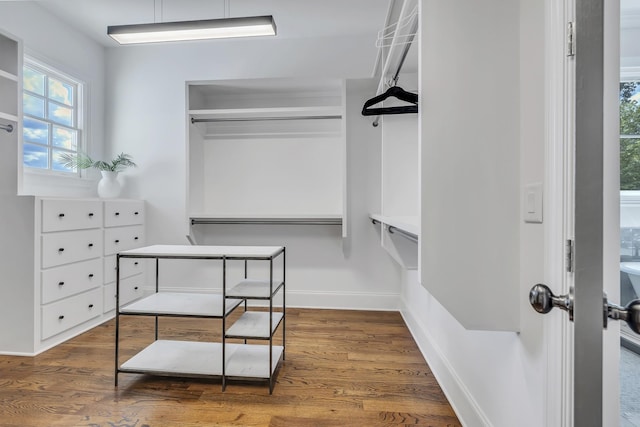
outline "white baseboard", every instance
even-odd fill
[[[287,290],[286,295],[286,307],[298,308],[361,310],[392,311],[398,311],[399,294],[393,293],[344,292],[306,291],[295,291]],[[219,293],[219,290],[213,290],[197,288],[171,287],[162,287],[162,291],[172,292],[203,293],[212,292]],[[144,288],[145,295],[156,291],[152,288]],[[256,302],[255,305],[265,305],[261,302]]]
[[[463,426],[481,426],[488,427],[492,425],[443,353],[427,331],[421,325],[406,306],[405,302],[401,301],[400,312],[415,341],[428,364],[436,379]]]

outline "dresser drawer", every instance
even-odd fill
[[[142,224],[144,221],[144,201],[136,200],[120,200],[116,201],[105,201],[104,210],[104,227],[113,227]]]
[[[143,296],[144,275],[137,275],[120,280],[120,305],[121,307]],[[114,309],[116,304],[116,283],[115,282],[104,285],[105,297],[105,312]]]
[[[102,285],[103,281],[103,266],[101,260],[98,258],[90,260],[49,269],[42,272],[42,292],[41,303],[45,304],[65,298],[69,296],[95,288]]]
[[[107,284],[103,288],[103,312],[106,313],[115,309],[116,305],[116,292],[115,288],[116,286],[115,282]]]
[[[102,299],[102,289],[98,288],[42,307],[42,339],[46,339],[101,315]]]
[[[103,216],[101,202],[92,200],[51,200],[47,199],[42,201],[42,231],[47,232],[82,229],[101,228]]]
[[[131,277],[127,278],[120,281],[120,305],[121,307],[143,296],[143,285],[144,275],[138,275]]]
[[[126,278],[143,272],[143,259],[124,258],[120,258],[120,278]],[[116,278],[116,255],[111,255],[104,258],[104,283],[115,282]]]
[[[104,229],[104,255],[111,255],[123,251],[139,247],[144,245],[144,226],[140,225],[136,226],[123,227]]]
[[[46,268],[70,263],[95,258],[102,256],[102,250],[103,242],[101,229],[91,230],[74,231],[44,234],[42,237],[42,268]]]

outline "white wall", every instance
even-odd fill
[[[99,158],[103,153],[104,133],[104,81],[105,53],[102,46],[85,36],[32,2],[0,1],[0,27],[23,40],[25,54],[43,62],[65,73],[83,80],[86,84],[90,128],[86,131],[87,151],[92,155]],[[60,178],[26,173],[24,183],[23,194],[32,194],[44,196],[95,196],[96,192],[93,177],[89,179]]]
[[[402,313],[431,367],[459,416],[465,425],[518,426],[540,426],[545,424],[545,393],[546,351],[542,336],[543,317],[533,311],[528,305],[527,295],[531,285],[544,281],[544,224],[526,224],[520,221],[519,230],[519,279],[512,284],[519,289],[520,332],[494,332],[466,330],[441,304],[420,285],[415,271],[404,274],[402,289]],[[515,86],[498,88],[512,95],[520,112],[519,135],[519,157],[511,160],[519,166],[520,186],[535,182],[543,182],[545,126],[544,117],[544,3],[533,0],[521,0],[518,7],[508,0],[497,0],[483,3],[483,8],[509,10],[514,14],[511,18],[519,22],[519,70]],[[463,102],[469,92],[462,82],[458,87],[448,87],[450,96]],[[461,245],[458,259],[460,268],[465,268],[465,259],[475,256]],[[491,28],[495,23],[487,20],[470,23],[469,27],[477,26]],[[450,238],[464,243],[466,236],[453,233]],[[457,7],[453,4],[438,2],[437,8]],[[462,27],[467,24],[459,14],[456,26]],[[495,242],[485,241],[487,251],[493,250]],[[482,289],[486,284],[477,280],[473,285]],[[447,215],[446,206],[439,206],[440,214]],[[465,129],[452,129],[452,138]],[[448,34],[442,33],[439,40],[444,40]],[[423,17],[422,24],[429,23],[428,18]],[[492,19],[500,19],[500,14],[496,13]],[[473,75],[474,69],[464,70]],[[460,300],[467,297],[463,294],[459,294]],[[500,123],[492,123],[498,130]],[[423,230],[422,238],[429,238]]]
[[[106,123],[108,145],[113,153],[123,151],[131,153],[140,167],[125,174],[128,196],[144,198],[147,202],[147,242],[188,244],[185,236],[188,232],[185,192],[186,186],[186,130],[185,81],[285,77],[356,78],[369,76],[375,56],[374,40],[359,36],[350,38],[297,39],[263,38],[112,48],[107,51],[108,88]],[[290,305],[311,306],[396,309],[399,290],[399,271],[388,255],[380,250],[375,229],[368,219],[368,212],[379,211],[379,188],[371,183],[379,183],[379,163],[371,163],[371,158],[379,148],[379,130],[372,127],[369,120],[359,115],[365,99],[374,95],[374,87],[363,91],[355,82],[348,98],[348,168],[349,238],[342,240],[338,226],[197,226],[201,243],[218,244],[283,244],[287,246],[288,292]],[[166,275],[166,285],[199,288],[206,282],[205,270],[185,271],[176,267]]]

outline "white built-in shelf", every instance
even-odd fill
[[[225,334],[227,338],[265,339],[269,339],[275,331],[283,317],[283,312],[273,312],[272,314],[271,329],[269,329],[269,312],[265,312],[247,311],[227,330]]]
[[[280,224],[303,225],[342,225],[343,219],[342,214],[277,214],[261,215],[239,214],[216,214],[196,213],[189,216],[192,225],[199,224]]]
[[[282,286],[282,282],[273,282],[273,287],[271,290],[269,280],[264,280],[244,279],[225,293],[228,298],[237,298],[260,299],[268,299],[272,296],[272,292],[274,293]]]
[[[254,108],[235,108],[213,109],[193,109],[189,110],[189,114],[192,119],[199,120],[245,120],[272,119],[302,118],[307,117],[317,118],[321,117],[328,118],[341,118],[343,114],[342,106],[309,106],[305,107],[276,107]]]
[[[0,111],[0,119],[2,119],[14,122],[18,122],[18,116]]]
[[[218,318],[222,317],[223,309],[223,299],[221,295],[217,294],[191,293],[159,292],[143,298],[121,308],[120,313],[125,314],[154,315],[160,315],[204,317],[213,317]],[[231,313],[243,300],[232,299],[226,298],[226,314]]]
[[[4,70],[0,69],[0,78],[5,78],[13,81],[18,82],[18,76],[14,74],[8,72]]]
[[[420,233],[420,229],[419,218],[416,216],[388,216],[377,214],[369,214],[370,218],[375,221],[379,222],[387,226],[391,226],[410,234],[419,239]]]
[[[159,375],[168,375],[206,377],[220,377],[222,373],[222,343],[183,341],[159,340],[154,342],[120,366],[120,372],[143,373]],[[283,346],[273,346],[273,353],[271,369],[269,369],[269,346],[265,345],[233,344],[226,344],[225,356],[226,360],[225,376],[229,377],[269,379],[271,373],[275,372],[283,352]]]

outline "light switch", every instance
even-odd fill
[[[542,183],[533,183],[525,186],[523,198],[523,211],[524,221],[527,223],[543,223],[543,196]]]

